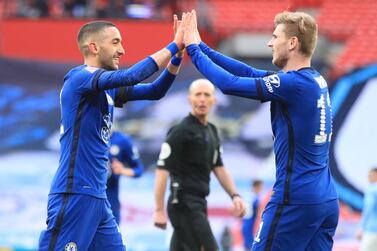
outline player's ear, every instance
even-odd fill
[[[96,55],[97,53],[98,55],[98,51],[99,49],[96,43],[94,42],[89,42],[88,44],[88,48],[89,52]]]
[[[299,42],[297,37],[294,36],[290,38],[289,50],[291,51],[295,49],[295,48],[299,46],[298,44]]]

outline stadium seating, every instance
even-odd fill
[[[212,6],[210,8],[211,12],[209,18],[211,19],[213,27],[220,37],[225,37],[241,31],[246,32],[269,32],[273,29],[273,25],[272,21],[276,13],[290,8],[290,1],[286,0],[273,0],[269,1],[255,0],[251,1],[239,0],[232,1],[220,0],[211,0],[207,3]]]
[[[336,60],[330,75],[331,78],[335,78],[353,69],[369,64],[377,62],[377,48],[376,44],[377,36],[377,22],[375,18],[377,14],[377,2],[373,0],[352,0],[346,1],[324,0],[319,12],[318,19],[319,27],[319,32],[327,37],[330,41],[337,42],[344,42],[344,48],[340,53]]]

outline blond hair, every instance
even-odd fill
[[[285,11],[276,15],[274,22],[275,27],[280,24],[284,24],[284,32],[288,38],[297,37],[300,44],[299,51],[305,56],[310,57],[313,55],[317,40],[318,31],[317,24],[314,18],[308,14],[301,12],[291,12]]]

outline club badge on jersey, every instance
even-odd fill
[[[105,124],[101,129],[101,137],[102,139],[106,144],[109,143],[111,134],[112,121],[111,120],[111,115],[110,113],[103,115],[103,120],[105,123]]]

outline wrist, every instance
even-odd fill
[[[242,198],[241,197],[238,193],[232,193],[230,196],[232,200],[236,197]]]
[[[167,50],[169,50],[172,56],[176,54],[177,53],[179,49],[176,42],[172,41],[174,42],[172,42],[168,45],[166,47]]]
[[[173,64],[175,66],[179,66],[181,64],[182,58],[182,57],[173,56],[171,60],[171,64]]]

